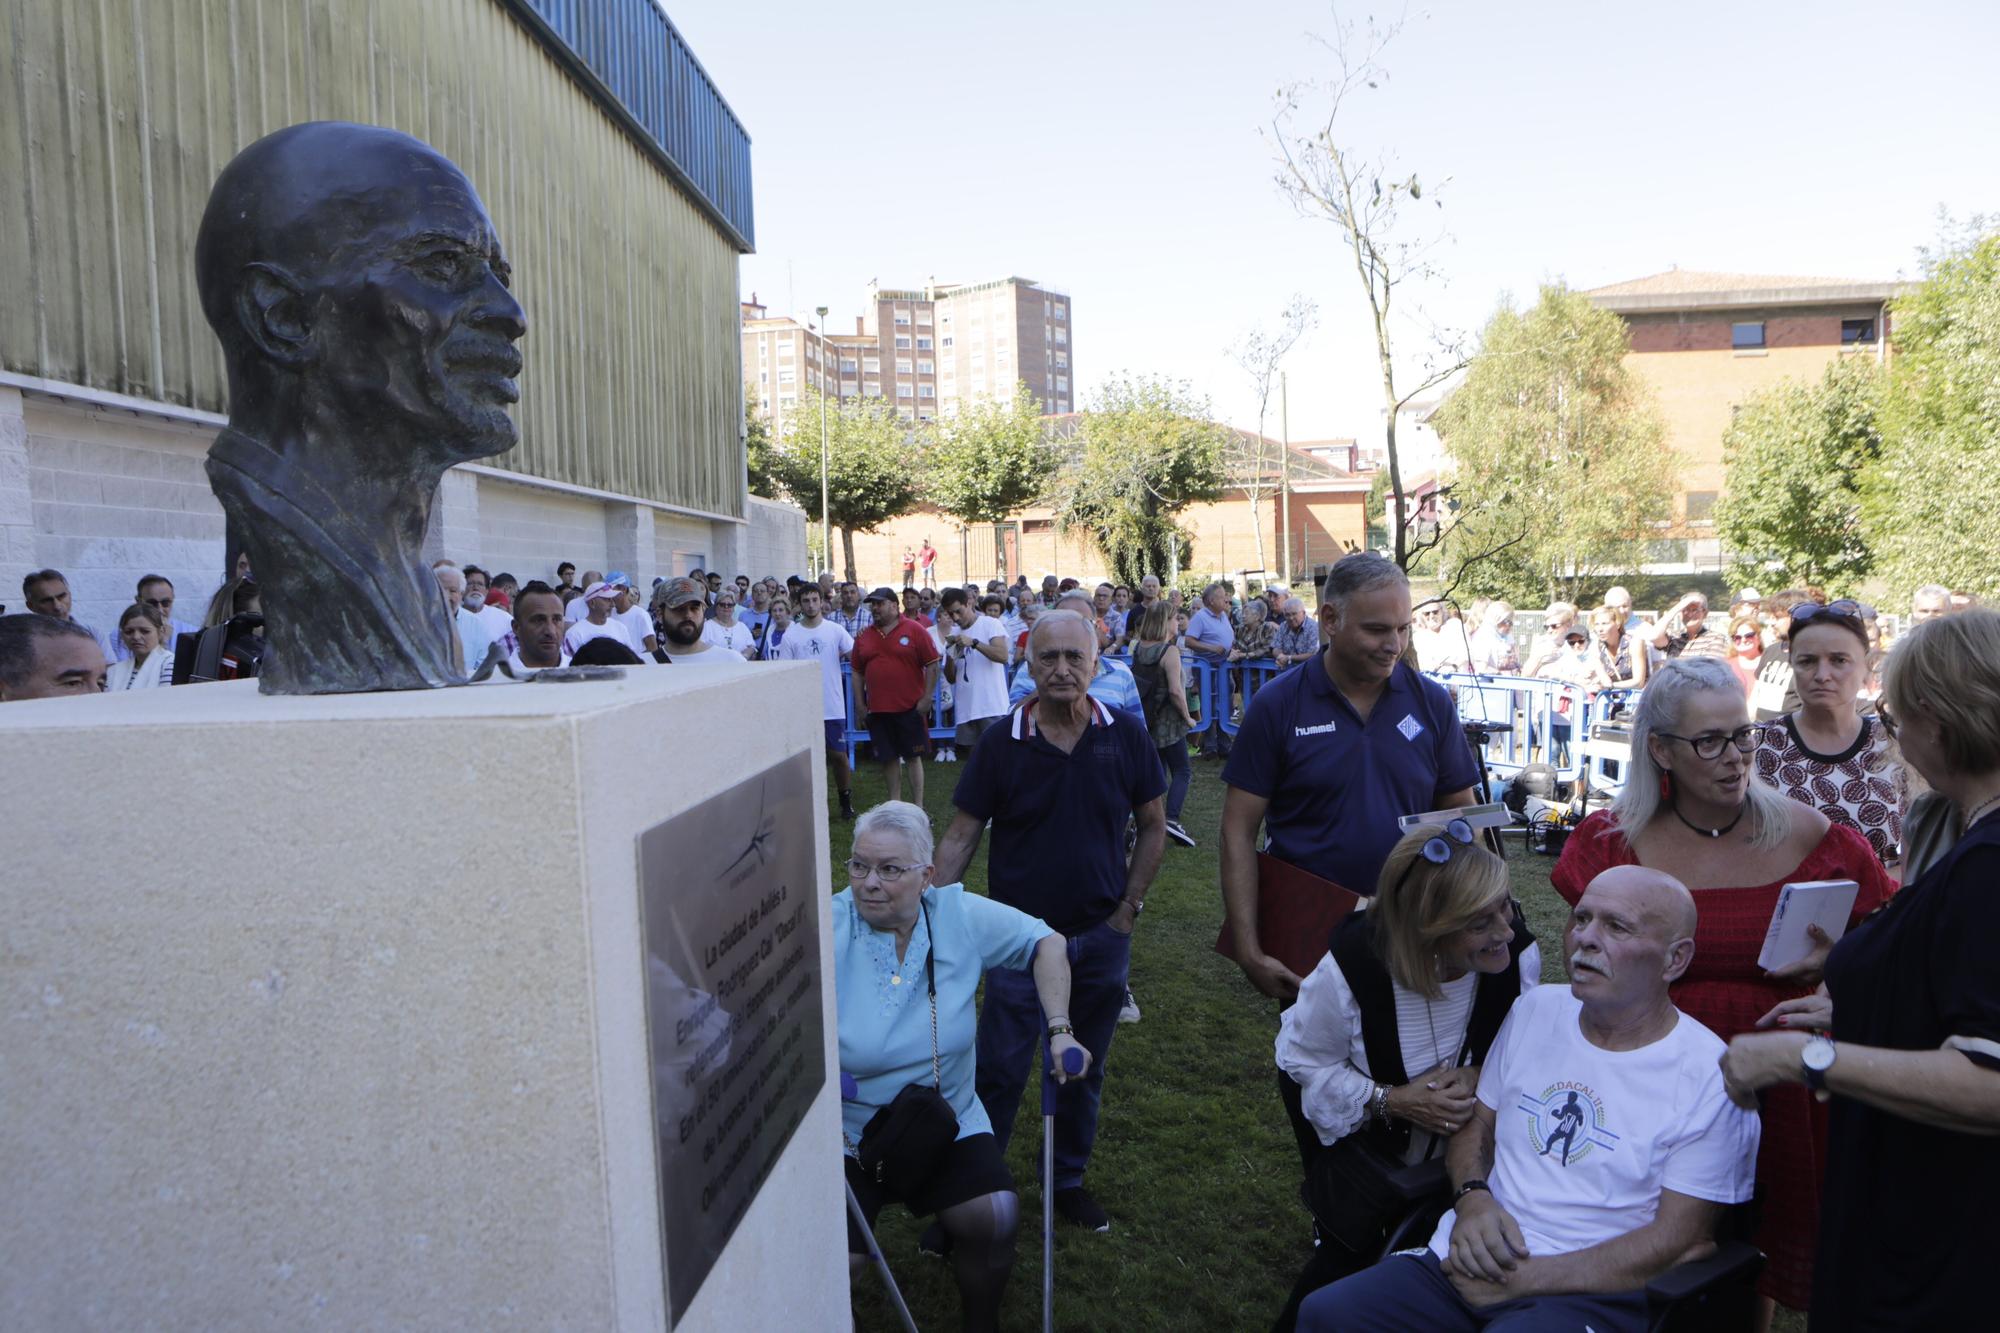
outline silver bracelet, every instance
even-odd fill
[[[1392,1089],[1389,1084],[1377,1084],[1371,1106],[1371,1115],[1380,1124],[1386,1126],[1388,1122],[1387,1100]]]

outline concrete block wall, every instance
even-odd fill
[[[22,452],[10,467],[4,426],[0,426],[0,513],[19,499],[6,485],[24,461],[32,524],[30,541],[21,543],[16,528],[9,526],[5,585],[0,597],[11,610],[21,609],[20,578],[34,568],[60,568],[70,583],[75,618],[107,634],[115,631],[117,617],[133,602],[137,578],[150,572],[165,575],[176,587],[175,619],[200,624],[210,598],[224,580],[225,521],[202,466],[214,428],[28,395],[21,398]]]
[[[85,402],[0,384],[0,604],[22,611],[21,579],[34,569],[56,567],[70,580],[75,617],[100,632],[112,633],[142,574],[162,573],[176,584],[175,618],[198,625],[226,573],[225,522],[202,466],[217,426]],[[756,574],[802,572],[806,562],[805,515],[794,507],[752,499],[748,523],[711,520],[612,497],[580,494],[457,469],[442,481],[426,543],[427,556],[552,581],[556,564],[569,559],[581,570],[625,568],[644,593],[654,578],[683,572],[694,565]]]

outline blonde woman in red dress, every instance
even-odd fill
[[[1664,664],[1649,681],[1635,715],[1626,785],[1612,807],[1589,816],[1569,839],[1551,877],[1558,892],[1573,905],[1593,878],[1610,865],[1639,864],[1673,874],[1693,891],[1699,912],[1694,961],[1670,991],[1674,1004],[1726,1040],[1754,1029],[1757,1020],[1780,1002],[1809,993],[1819,982],[1826,946],[1799,966],[1769,974],[1756,964],[1779,891],[1786,882],[1851,878],[1860,885],[1851,920],[1858,923],[1894,890],[1866,838],[1810,806],[1789,800],[1757,776],[1752,760],[1762,729],[1750,720],[1742,687],[1730,664],[1720,659],[1683,657]],[[1757,1174],[1761,1207],[1756,1242],[1769,1259],[1761,1281],[1763,1325],[1768,1325],[1772,1299],[1803,1311],[1809,1302],[1826,1147],[1826,1112],[1801,1085],[1773,1089],[1765,1101]]]

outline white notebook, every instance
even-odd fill
[[[1783,968],[1803,960],[1814,948],[1807,927],[1816,923],[1833,941],[1841,939],[1858,893],[1858,883],[1852,879],[1786,883],[1781,889],[1758,961],[1759,967],[1768,970]]]

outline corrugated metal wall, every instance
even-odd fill
[[[493,463],[534,475],[725,515],[743,514],[737,256],[733,245],[496,0],[0,0],[0,363],[12,371],[223,412],[227,390],[219,351],[201,312],[192,273],[193,240],[214,174],[240,147],[281,126],[312,119],[344,119],[394,126],[429,142],[464,168],[486,202],[515,268],[515,290],[528,314],[518,448]]]

